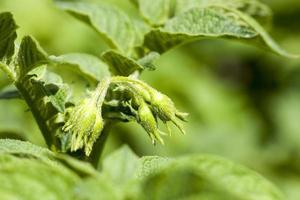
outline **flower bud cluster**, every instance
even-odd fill
[[[72,132],[71,141],[71,151],[76,151],[83,148],[87,156],[90,154],[92,146],[95,141],[95,138],[97,138],[101,132],[103,128],[104,124],[102,117],[96,105],[96,102],[91,99],[85,99],[72,109],[70,113],[70,117],[64,126],[63,129],[64,132]]]
[[[134,79],[127,77],[114,77],[113,81],[118,84],[123,85],[130,90],[133,95],[131,111],[135,114],[137,122],[144,128],[150,137],[153,143],[157,141],[163,144],[163,141],[160,134],[164,133],[158,129],[157,119],[159,119],[166,124],[169,130],[168,122],[172,122],[183,134],[186,134],[180,121],[186,121],[188,114],[186,113],[179,112],[175,106],[174,102],[167,96],[161,93],[140,80]]]
[[[82,100],[79,104],[72,108],[69,114],[69,118],[63,127],[63,131],[71,134],[71,151],[76,151],[80,149],[84,149],[84,151],[87,156],[91,153],[92,147],[95,142],[100,135],[103,129],[104,125],[104,121],[102,117],[101,111],[102,105],[109,85],[110,79],[105,79],[101,82],[100,82],[96,90],[91,93],[89,97]]]

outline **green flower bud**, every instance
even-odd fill
[[[152,98],[151,103],[153,111],[164,123],[168,123],[166,122],[170,121],[177,126],[182,133],[185,134],[185,132],[181,124],[178,120],[179,119],[183,121],[186,121],[186,118],[188,114],[186,113],[179,112],[176,108],[174,102],[167,96],[153,89],[152,90]]]
[[[97,109],[96,102],[92,99],[84,99],[81,103],[74,107],[70,113],[70,117],[64,126],[62,130],[66,132],[70,131],[72,133],[71,142],[71,151],[76,151],[80,149],[84,148],[86,156],[90,154],[92,146],[95,141],[99,136],[103,128],[104,124],[103,120],[98,108]]]
[[[101,115],[102,107],[110,82],[110,78],[104,78],[98,85],[95,91],[92,92],[90,97],[83,100],[71,110],[69,114],[70,116],[68,120],[63,127],[63,131],[71,133],[71,151],[76,151],[80,149],[84,148],[85,153],[87,156],[91,153],[93,145],[97,139],[99,137],[104,126],[104,122]]]
[[[164,142],[159,133],[156,120],[151,110],[147,104],[143,101],[141,101],[138,110],[137,115],[138,119],[138,123],[142,125],[142,126],[146,131],[150,137],[152,141],[153,144],[155,144],[157,140],[158,141],[162,144],[164,144]]]
[[[150,107],[154,115],[160,118],[167,126],[168,130],[170,130],[167,122],[171,122],[177,126],[182,133],[185,134],[185,132],[179,120],[186,121],[188,114],[180,112],[176,109],[175,105],[171,99],[167,96],[159,92],[142,81],[127,77],[117,76],[113,78],[113,82],[123,84],[127,87],[132,91],[133,95],[143,99],[148,104],[147,109]],[[132,104],[139,104],[134,97],[133,99]],[[140,111],[138,115],[144,115]],[[141,105],[141,109],[145,107],[146,106]]]

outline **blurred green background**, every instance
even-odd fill
[[[224,40],[204,40],[185,45],[172,50],[164,55],[156,62],[157,70],[153,72],[145,72],[140,78],[172,98],[180,110],[190,113],[189,121],[186,125],[187,136],[183,136],[175,129],[172,137],[166,139],[166,146],[153,146],[142,128],[134,123],[120,124],[113,128],[105,148],[105,155],[126,142],[139,155],[150,155],[175,156],[191,153],[211,153],[223,156],[243,164],[259,172],[271,180],[282,189],[290,200],[299,199],[300,195],[300,59],[292,60],[279,57],[248,45],[237,42]],[[24,35],[29,34],[35,37],[49,54],[57,55],[74,52],[90,53],[99,56],[107,47],[104,43],[92,29],[63,12],[55,8],[50,0],[0,0],[0,11],[11,11],[20,27],[18,31],[19,39]],[[273,26],[270,30],[271,35],[286,49],[291,52],[300,54],[300,0],[264,0],[274,10]],[[12,137],[27,140],[40,145],[45,145],[35,123],[25,104],[20,100],[0,100],[0,138]],[[124,0],[101,0],[112,3],[134,15],[138,13],[129,2]],[[5,76],[0,72],[0,89],[10,87]]]

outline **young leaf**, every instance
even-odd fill
[[[68,100],[70,96],[69,89],[68,85],[64,84],[62,84],[59,88],[54,94],[49,93],[49,96],[46,97],[46,102],[49,101],[53,106],[55,108],[61,113],[63,113],[65,109],[65,105]]]
[[[149,52],[148,54],[138,60],[137,62],[145,68],[151,70],[155,70],[156,68],[154,64],[152,63],[155,62],[160,56],[160,54],[156,52]]]
[[[19,78],[23,78],[27,73],[36,67],[40,66],[40,65],[48,63],[48,59],[46,54],[41,48],[37,42],[31,37],[29,36],[25,36],[22,40],[18,54],[18,64]]]
[[[3,12],[5,13],[0,13],[0,61],[4,60],[4,63],[7,64],[10,62],[10,58],[13,57],[15,45],[14,47],[14,42],[17,36],[16,31],[16,30],[18,27],[15,22],[11,13],[7,12]]]
[[[60,130],[56,124],[51,123],[52,120],[54,120],[59,112],[63,113],[67,102],[70,96],[69,91],[67,85],[63,84],[61,78],[57,75],[53,73],[47,72],[46,67],[42,66],[34,69],[20,80],[18,80],[15,84],[17,88],[26,102],[33,114],[33,115],[37,122],[40,129],[44,136],[49,147],[54,143],[57,138],[55,136],[56,131]]]
[[[85,2],[68,2],[56,1],[56,5],[60,8],[68,12],[79,19],[87,23],[93,27],[108,43],[111,47],[121,51],[123,53],[128,54],[135,45],[135,34],[133,24],[132,22],[126,14],[115,8],[108,5],[87,3]]]
[[[134,60],[115,51],[111,50],[104,52],[101,57],[109,66],[110,67],[110,71],[115,75],[128,76],[137,70],[140,71],[144,69],[144,67]]]
[[[150,49],[161,53],[175,46],[194,40],[204,38],[233,38],[243,40],[253,41],[254,39],[262,41],[263,45],[267,47],[276,53],[283,56],[292,57],[294,56],[281,49],[255,20],[249,16],[237,10],[223,7],[214,6],[214,7],[201,8],[197,7],[180,14],[167,22],[163,28],[157,29],[152,31],[145,36],[145,44]]]
[[[49,58],[52,62],[54,64],[59,66],[57,67],[61,67],[66,66],[71,68],[81,74],[89,80],[94,83],[96,83],[103,79],[105,77],[109,76],[108,66],[99,59],[97,57],[87,54],[77,53],[73,53],[71,54],[67,54],[59,56],[50,56]]]

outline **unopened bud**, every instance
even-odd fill
[[[102,105],[104,101],[105,96],[110,83],[110,79],[104,78],[98,85],[95,91],[92,92],[90,97],[83,100],[71,110],[69,114],[70,116],[66,123],[63,127],[63,131],[71,133],[71,151],[76,151],[84,148],[85,153],[87,156],[91,153],[93,145],[101,133],[104,126],[104,122],[101,115]]]
[[[95,141],[90,138],[97,138],[101,132],[103,128],[104,123],[100,113],[96,106],[96,102],[91,99],[84,99],[81,103],[74,107],[70,114],[70,118],[64,126],[63,131],[72,133],[71,142],[71,151],[76,151],[84,147],[85,149],[85,155],[89,155],[91,151],[91,147]]]
[[[153,144],[155,144],[157,140],[158,141],[162,144],[164,144],[164,142],[159,133],[156,120],[151,110],[147,104],[143,101],[141,101],[140,104],[138,111],[138,123],[142,125],[142,126],[146,131],[149,135],[151,139]]]
[[[188,114],[186,113],[179,112],[176,108],[174,102],[167,96],[153,89],[152,94],[152,98],[151,102],[152,108],[155,114],[165,123],[168,123],[166,122],[170,121],[177,126],[182,133],[185,134],[184,128],[183,128],[181,124],[178,120],[179,119],[183,121],[186,121],[186,118]]]

